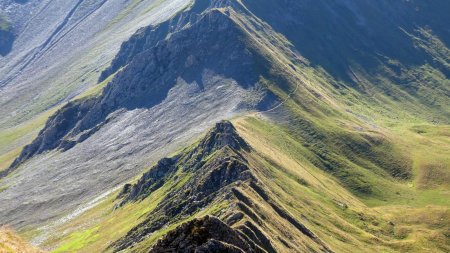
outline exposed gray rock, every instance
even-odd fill
[[[103,0],[30,0],[25,3],[9,0],[0,1],[0,12],[8,16],[11,22],[12,32],[16,36],[10,52],[5,57],[0,56],[0,120],[0,129],[14,126],[59,103],[67,101],[95,84],[102,69],[107,67],[119,49],[121,43],[126,40],[139,28],[151,24],[157,24],[166,20],[185,7],[191,0],[145,0],[141,1]]]
[[[36,140],[24,149],[21,155],[14,162],[8,171],[10,171],[33,156],[52,149],[59,148],[65,150],[82,141],[83,141],[99,129],[98,124],[104,124],[107,117],[113,112],[122,108],[129,110],[140,108],[150,108],[160,103],[166,98],[169,91],[176,83],[176,79],[180,77],[189,82],[196,81],[203,90],[200,72],[206,68],[218,75],[234,78],[241,87],[248,88],[257,83],[260,74],[258,70],[262,68],[251,50],[243,43],[238,43],[234,41],[241,41],[243,34],[227,16],[218,10],[212,10],[203,15],[195,24],[172,35],[169,39],[161,41],[155,46],[135,56],[125,69],[119,73],[105,89],[100,97],[68,104],[51,118]],[[258,103],[252,106],[256,107]]]
[[[200,253],[227,252],[232,253],[255,252],[265,252],[257,248],[254,248],[242,237],[233,229],[215,217],[205,216],[205,217],[188,222],[183,224],[171,231],[152,248],[149,252],[154,253],[170,252],[189,253]]]
[[[252,155],[252,149],[236,132],[231,123],[225,121],[219,123],[194,147],[185,150],[172,158],[165,158],[147,172],[133,185],[126,185],[119,196],[123,200],[118,208],[130,201],[138,201],[150,195],[160,187],[174,181],[182,181],[177,177],[188,177],[187,181],[181,186],[173,187],[164,198],[147,216],[143,222],[130,230],[128,234],[111,245],[116,251],[127,250],[132,250],[134,244],[141,242],[154,232],[196,214],[200,211],[222,201],[228,201],[230,205],[218,212],[220,217],[227,222],[223,223],[216,218],[206,217],[185,223],[171,231],[155,244],[149,252],[268,252],[272,253],[276,252],[269,237],[265,234],[267,230],[263,231],[260,225],[265,223],[255,214],[259,212],[256,207],[260,205],[244,195],[240,189],[251,189],[257,194],[282,218],[292,225],[301,234],[320,246],[325,253],[333,251],[317,236],[303,224],[291,215],[272,198],[254,174],[255,168],[248,163],[246,158]]]

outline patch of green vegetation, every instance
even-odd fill
[[[59,248],[51,252],[57,253],[62,252],[76,252],[84,247],[88,244],[94,242],[99,236],[98,231],[98,227],[94,227],[94,228],[87,229],[81,232],[76,232],[72,234],[69,238],[70,242]]]
[[[0,13],[0,31],[9,31],[10,29],[10,23],[7,18],[5,14]]]
[[[84,92],[72,99],[72,101],[79,100],[85,100],[91,98],[96,97],[101,95],[103,90],[106,86],[106,85],[112,81],[116,74],[122,70],[124,68],[123,67],[108,77],[103,81],[92,87],[88,89]]]
[[[78,250],[85,252],[96,252],[104,250],[113,242],[126,235],[129,230],[143,222],[149,213],[156,208],[159,203],[165,198],[168,193],[175,189],[178,189],[184,185],[191,176],[183,173],[180,169],[172,178],[146,198],[139,201],[129,203],[117,209],[115,207],[118,203],[116,199],[118,191],[114,192],[106,199],[92,209],[59,228],[60,233],[55,233],[53,237],[49,238],[45,243],[45,248],[56,248],[53,252],[66,252],[66,250],[79,247]],[[91,233],[95,230],[95,237],[91,240],[84,241],[86,233]],[[80,230],[90,232],[80,233]],[[97,222],[92,224],[93,219]],[[80,242],[85,242],[81,245],[80,246]]]
[[[449,213],[449,192],[445,190],[422,190],[414,188],[411,180],[406,182],[393,180],[388,177],[380,177],[370,174],[364,176],[382,184],[379,194],[368,197],[361,196],[356,197],[348,191],[349,187],[341,182],[340,178],[334,178],[327,172],[310,161],[317,155],[301,144],[301,140],[293,136],[289,128],[255,117],[245,117],[234,121],[239,133],[255,150],[256,156],[249,160],[255,167],[264,168],[257,172],[258,176],[281,202],[293,214],[297,217],[301,217],[316,234],[330,245],[333,250],[340,252],[350,252],[362,250],[373,252],[420,252],[424,248],[437,252],[446,252],[445,243],[445,229],[435,225],[436,220],[441,220],[444,224],[450,221],[444,213]],[[402,220],[402,212],[412,216],[417,215],[423,218],[409,221]],[[399,143],[394,139],[398,148],[403,148],[404,143]],[[429,208],[441,210],[427,214]],[[292,230],[291,235],[296,233]]]
[[[3,185],[1,186],[0,187],[0,193],[9,188],[7,185]]]

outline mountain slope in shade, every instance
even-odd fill
[[[11,30],[11,25],[6,15],[0,12],[0,55],[3,56],[7,54],[11,49],[14,38],[14,36]]]

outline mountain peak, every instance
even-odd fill
[[[217,150],[227,146],[233,149],[238,151],[242,149],[248,151],[249,146],[237,133],[235,128],[230,121],[221,121],[216,123],[215,127],[209,131],[207,135],[204,137],[199,145],[201,147],[208,153],[214,150]]]
[[[173,250],[179,252],[244,252],[255,252],[254,245],[253,246],[244,239],[245,238],[236,231],[220,220],[211,216],[205,216],[205,217],[187,222],[183,224],[171,231],[149,251],[154,253],[163,252],[168,252],[168,250]]]

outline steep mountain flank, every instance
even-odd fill
[[[417,117],[422,117],[423,113],[434,111],[433,116],[429,115],[428,121],[432,119],[448,123],[450,112],[447,105],[448,100],[441,95],[449,96],[450,58],[449,44],[450,40],[450,33],[446,24],[450,22],[450,17],[444,13],[450,8],[449,1],[439,0],[432,3],[426,0],[406,1],[366,0],[357,2],[345,0],[331,1],[324,0],[316,1],[312,0],[296,1],[287,0],[279,1],[245,1],[241,1],[250,11],[288,39],[299,53],[309,61],[311,65],[323,69],[342,85],[348,86],[364,94],[360,99],[371,100],[368,95],[379,104],[386,100],[379,95],[382,94],[400,103],[411,103],[410,113]]]
[[[242,33],[225,14],[217,10],[212,10],[188,28],[172,35],[168,40],[162,41],[154,47],[150,46],[148,50],[134,57],[131,63],[113,79],[104,90],[100,97],[83,101],[72,102],[65,106],[52,117],[34,142],[25,148],[19,158],[12,164],[11,170],[34,155],[56,148],[65,150],[82,141],[95,132],[111,113],[122,108],[129,110],[152,107],[160,103],[166,98],[169,91],[176,83],[176,78],[181,78],[189,83],[196,82],[202,87],[201,73],[205,68],[217,75],[234,78],[241,87],[248,88],[258,82],[260,63],[253,57],[255,53],[242,42]],[[250,106],[259,106],[257,103]],[[216,59],[228,59],[219,61]]]
[[[171,36],[172,34],[177,32],[189,25],[198,21],[203,11],[214,5],[214,1],[204,0],[194,1],[189,8],[188,6],[189,11],[180,12],[169,20],[154,26],[152,25],[140,29],[125,42],[121,46],[120,50],[111,63],[111,65],[102,72],[99,78],[99,82],[104,80],[117,71],[132,61],[135,56],[142,52],[154,47],[159,42]]]
[[[136,180],[128,184],[106,201],[57,230],[59,234],[66,230],[68,235],[55,235],[49,242],[60,242],[50,248],[58,252],[70,251],[82,244],[79,251],[88,252],[92,250],[126,252],[194,252],[198,250],[221,250],[232,252],[355,252],[363,251],[374,252],[400,252],[405,251],[420,252],[425,248],[437,252],[445,252],[448,248],[445,225],[449,223],[448,208],[441,206],[430,206],[421,208],[405,207],[396,203],[394,209],[403,211],[394,212],[388,207],[369,207],[363,203],[332,176],[313,164],[314,160],[301,141],[288,129],[254,117],[247,117],[236,120],[234,126],[228,122],[220,122],[200,140],[171,157],[162,159]],[[407,201],[412,196],[421,196],[394,185],[386,179],[381,187],[388,191],[397,191],[401,196],[395,201]],[[387,191],[384,196],[391,199]]]
[[[450,22],[449,17],[442,12],[449,9],[450,5],[447,1],[439,0],[432,3],[423,0],[409,1],[371,1],[367,0],[355,2],[345,0],[331,1],[262,1],[258,3],[244,0],[243,2],[254,14],[262,19],[277,31],[285,35],[295,46],[303,56],[310,60],[312,64],[322,66],[333,76],[351,81],[355,78],[351,76],[351,70],[361,68],[373,75],[377,65],[387,64],[388,60],[398,61],[406,67],[418,66],[427,63],[441,70],[447,77],[450,73],[448,63],[437,61],[422,47],[418,47],[413,38],[419,36],[423,28],[433,32],[445,44],[450,43],[450,34],[445,24]],[[302,18],[294,18],[301,13]],[[317,20],[316,15],[323,17]],[[403,45],[399,49],[398,44]]]
[[[157,24],[165,21],[189,4],[189,0],[158,0],[128,1],[114,0],[110,1],[76,0],[59,1],[51,0],[47,1],[35,0],[22,1],[6,0],[0,2],[0,13],[5,13],[9,20],[11,31],[14,36],[14,42],[8,53],[0,58],[0,88],[2,95],[0,99],[0,129],[13,128],[20,124],[29,120],[57,105],[61,105],[94,85],[102,70],[107,67],[117,52],[122,42],[126,40],[138,29],[149,24]],[[8,37],[0,36],[2,41]]]
[[[207,9],[192,23],[153,46],[134,56],[131,62],[118,71],[100,94],[79,99],[66,104],[51,117],[33,142],[22,150],[21,154],[1,176],[5,185],[15,185],[14,189],[9,187],[0,193],[0,198],[13,202],[2,210],[1,221],[17,224],[28,221],[30,209],[19,206],[38,204],[43,208],[32,217],[42,221],[68,211],[101,191],[112,188],[136,175],[149,160],[156,160],[196,137],[203,131],[219,120],[249,111],[268,108],[277,100],[259,79],[267,71],[269,64],[248,40],[247,34],[228,14],[218,9]],[[37,183],[62,178],[54,184],[48,184],[29,194],[20,194],[22,190],[29,192]],[[91,175],[106,174],[101,184]],[[54,198],[66,201],[67,205],[58,205]],[[77,180],[83,187],[64,182]],[[54,155],[61,158],[46,159]],[[25,199],[33,199],[32,204]],[[110,161],[105,163],[105,156]]]

